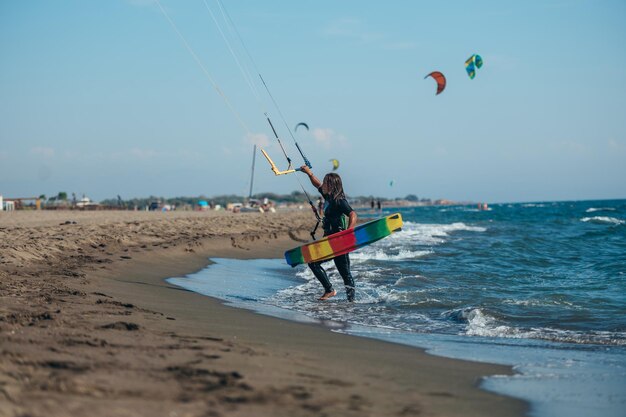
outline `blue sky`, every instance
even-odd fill
[[[423,197],[496,202],[501,201],[626,198],[626,3],[622,1],[455,1],[437,2],[415,1],[223,1],[290,126],[302,121],[309,123],[311,132],[298,131],[297,139],[320,177],[331,168],[330,158],[337,158],[348,195],[403,196],[410,193]],[[0,194],[10,197],[76,192],[97,199],[112,197],[238,194],[247,193],[253,142],[262,144],[282,168],[286,163],[262,114],[265,106],[295,163],[302,162],[280,117],[260,85],[262,104],[258,103],[210,17],[203,0],[160,1],[249,130],[247,134],[152,0],[35,1],[0,0]],[[293,175],[274,177],[265,161],[258,158],[254,191],[289,192],[300,188]],[[465,73],[464,60],[478,52],[486,62],[473,81]],[[449,79],[445,92],[435,97],[435,81],[423,77],[437,69]],[[216,0],[206,0],[218,19],[220,15]],[[240,49],[236,55],[254,70]]]

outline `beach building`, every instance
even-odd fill
[[[0,211],[12,211],[18,209],[33,209],[41,210],[41,199],[38,197],[12,198],[4,198],[0,195]]]
[[[87,197],[83,194],[83,196],[79,201],[75,203],[75,206],[80,209],[96,209],[99,205],[98,203],[94,202]]]
[[[5,210],[8,211],[14,211],[15,209],[15,205],[13,201],[6,201],[5,204]]]

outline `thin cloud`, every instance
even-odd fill
[[[567,1],[546,1],[538,3],[537,5],[546,9],[563,9],[577,7],[585,3],[583,0],[579,1],[569,0]]]
[[[608,146],[611,151],[623,152],[626,151],[626,145],[623,143],[612,138],[608,140]]]
[[[130,155],[136,158],[141,159],[152,159],[158,157],[161,153],[155,150],[151,149],[134,148],[129,151]]]
[[[521,66],[521,60],[517,57],[510,55],[495,53],[492,54],[484,51],[478,54],[480,54],[483,58],[487,57],[488,62],[490,68],[496,70],[496,69],[501,70],[509,71],[517,69]]]
[[[578,154],[587,154],[589,151],[589,147],[582,143],[577,142],[570,140],[563,140],[557,144],[557,148],[569,153]]]
[[[37,176],[40,181],[45,181],[51,178],[52,176],[52,168],[45,164],[38,168],[38,172]]]
[[[256,145],[260,147],[265,147],[269,146],[270,142],[268,137],[266,134],[260,133],[250,133],[252,134],[247,134],[245,138],[245,143],[249,145]]]
[[[72,150],[67,150],[63,152],[63,156],[67,159],[77,159],[81,157],[80,153],[78,151]]]
[[[74,150],[66,150],[60,153],[66,160],[73,161],[72,163],[83,162],[87,161],[94,162],[102,161],[113,162],[122,162],[130,160],[149,160],[162,159],[182,161],[189,161],[189,162],[201,160],[206,156],[197,150],[184,149],[172,150],[159,150],[147,148],[142,148],[136,147],[133,148],[110,152],[94,151],[85,152]]]
[[[433,149],[433,155],[440,157],[445,157],[449,155],[448,149],[446,147],[442,146],[438,146]]]
[[[131,6],[140,7],[152,7],[156,5],[154,0],[126,0]]]
[[[197,150],[181,149],[174,154],[177,156],[181,159],[184,160],[203,160],[205,157],[204,153],[200,152],[197,151]]]
[[[372,46],[384,49],[394,50],[413,49],[416,45],[414,42],[394,39],[385,34],[374,31],[369,28],[365,22],[357,18],[342,18],[332,22],[321,31],[325,36],[346,39],[358,42],[365,45]]]
[[[394,50],[407,50],[415,48],[416,46],[415,42],[405,41],[400,41],[396,42],[390,42],[383,44],[383,49]]]
[[[53,148],[47,147],[34,147],[30,149],[31,154],[35,155],[39,157],[48,158],[53,158],[55,155],[55,151]]]
[[[323,31],[324,34],[329,36],[340,37],[358,40],[365,43],[370,43],[381,40],[385,37],[381,34],[370,31],[366,29],[364,22],[359,19],[353,18],[344,18],[331,22]]]
[[[327,128],[314,128],[312,132],[312,136],[319,145],[327,149],[337,145],[342,145],[342,146],[347,144],[347,138],[343,135],[336,133],[333,129]]]

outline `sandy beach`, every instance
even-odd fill
[[[65,211],[0,213],[0,415],[5,416],[396,416],[521,416],[528,410],[524,402],[478,389],[482,376],[513,373],[509,367],[436,357],[410,347],[333,333],[324,327],[285,321],[226,306],[219,301],[169,285],[163,279],[192,273],[208,265],[211,257],[254,258],[277,257],[306,237],[312,218],[306,210],[265,215],[210,212],[85,212]]]

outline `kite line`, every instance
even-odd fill
[[[254,95],[288,163],[287,169],[280,171],[263,147],[259,147],[275,175],[283,175],[300,171],[300,168],[293,168],[291,159],[288,155],[272,122],[248,71],[245,64],[242,64],[237,55],[210,8],[207,2],[203,0],[210,15],[238,66],[243,76]],[[159,0],[154,0],[160,10],[187,50],[191,55],[213,87],[223,99],[248,136],[253,135],[241,116],[234,107],[227,96],[221,89],[169,15]],[[230,31],[235,33],[257,72],[265,88],[303,159],[306,166],[313,167],[297,142],[268,86],[260,73],[256,64],[232,20],[220,0],[216,0],[224,19]],[[298,182],[308,201],[317,221],[315,228],[310,235],[315,239],[315,232],[321,220],[316,208],[300,179],[296,176]]]

